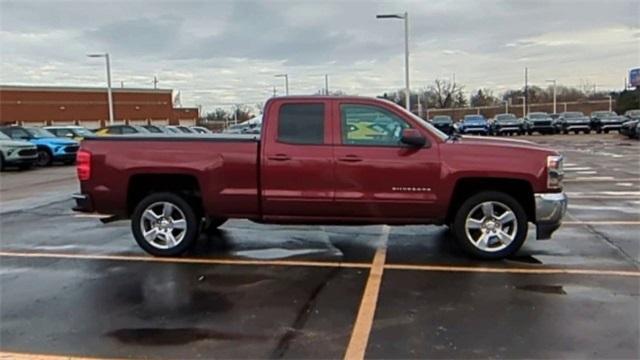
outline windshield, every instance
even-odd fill
[[[463,120],[464,122],[471,121],[483,121],[485,120],[483,116],[479,115],[465,115],[464,119]]]
[[[388,102],[393,106],[404,114],[408,115],[418,123],[422,127],[426,129],[431,133],[438,137],[442,140],[445,140],[449,138],[449,136],[438,129],[431,124],[420,117],[408,111],[404,108],[392,102]]]
[[[630,116],[640,116],[640,110],[631,110],[626,112]]]
[[[592,116],[607,117],[614,116],[618,115],[615,112],[611,111],[597,111],[592,113]]]
[[[37,138],[55,138],[56,136],[52,133],[47,130],[40,128],[25,128],[25,129],[32,137]]]
[[[582,117],[585,115],[581,112],[566,112],[565,114],[564,112],[564,117],[567,118],[575,118]]]
[[[435,116],[432,118],[432,122],[437,122],[441,123],[445,122],[447,123],[452,121],[451,117],[449,116],[441,115],[437,115],[439,116]]]
[[[529,116],[530,119],[543,119],[548,117],[548,114],[546,113],[530,113]]]
[[[11,140],[11,138],[5,134],[1,132],[0,133],[0,140]]]
[[[496,120],[499,121],[506,121],[515,120],[517,119],[515,115],[511,114],[501,114],[496,116]]]
[[[92,136],[93,134],[91,131],[85,128],[73,128],[72,130],[76,135],[84,137],[88,136]]]

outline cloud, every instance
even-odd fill
[[[207,109],[223,104],[261,102],[273,92],[273,87],[282,92],[282,79],[274,78],[273,74],[289,72],[291,93],[314,93],[323,86],[323,74],[330,74],[330,87],[361,95],[375,95],[403,87],[403,28],[401,20],[376,20],[375,14],[409,11],[412,88],[426,87],[436,78],[455,76],[468,89],[490,86],[499,89],[521,85],[523,66],[530,67],[530,80],[535,83],[551,77],[566,85],[579,84],[583,79],[598,83],[599,88],[618,88],[629,67],[638,65],[639,11],[637,1],[512,1],[432,0],[427,2],[327,1],[101,1],[18,1],[0,0],[0,83],[100,86],[104,83],[104,62],[86,58],[86,53],[108,51],[111,55],[114,84],[124,81],[125,86],[151,87],[153,76],[157,74],[161,86],[181,90],[183,103],[190,105],[201,104]]]

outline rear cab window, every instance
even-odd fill
[[[306,145],[320,145],[325,143],[325,119],[326,111],[324,103],[303,103],[299,104],[291,103],[281,105],[278,115],[277,140],[280,143]]]

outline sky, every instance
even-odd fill
[[[427,88],[435,79],[456,80],[469,93],[480,88],[490,88],[498,95],[507,89],[522,87],[525,67],[529,67],[529,84],[547,86],[546,79],[556,79],[559,84],[570,86],[595,84],[598,90],[620,90],[630,68],[640,66],[640,0],[586,0],[582,1],[536,0],[491,1],[487,0],[423,1],[152,1],[148,0],[72,1],[0,0],[0,84],[83,86],[106,86],[104,59],[85,57],[89,53],[110,53],[113,86],[152,88],[154,75],[159,79],[158,87],[179,90],[182,106],[202,106],[204,111],[233,104],[260,104],[273,94],[274,85],[278,95],[284,95],[284,79],[274,75],[288,73],[290,94],[313,94],[324,87],[324,74],[328,74],[330,91],[339,90],[352,95],[374,96],[404,88],[404,28],[401,19],[376,20],[376,14],[409,12],[411,89]]]

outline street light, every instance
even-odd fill
[[[410,112],[410,93],[409,70],[409,33],[408,16],[408,12],[404,12],[403,14],[384,14],[376,15],[377,19],[404,19],[405,41],[405,83],[406,105],[406,109]]]
[[[503,101],[505,105],[505,114],[508,114],[509,112],[509,101],[505,100]]]
[[[93,58],[102,58],[102,57],[106,59],[107,85],[108,100],[109,116],[109,122],[112,126],[114,122],[114,115],[113,102],[111,85],[110,62],[109,53],[105,53],[103,54],[89,54],[86,56]]]
[[[557,83],[555,79],[551,79],[553,80],[546,80],[546,82],[551,83],[553,83],[553,113],[555,114],[557,113],[556,104],[556,83]]]
[[[274,76],[277,77],[284,77],[285,81],[285,95],[288,96],[289,94],[289,87],[288,78],[288,74],[278,74]]]
[[[608,97],[609,101],[609,112],[613,111],[612,110],[612,99],[613,99],[611,95],[606,96]]]

